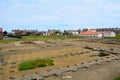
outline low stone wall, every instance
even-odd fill
[[[46,77],[48,77],[52,75],[54,75],[58,76],[65,72],[73,71],[74,72],[78,71],[78,69],[86,68],[90,68],[88,67],[95,65],[99,65],[104,62],[111,62],[113,60],[119,60],[120,59],[120,55],[112,57],[109,57],[105,59],[100,60],[96,60],[92,62],[83,63],[79,64],[75,64],[74,66],[69,66],[69,65],[63,68],[60,67],[56,70],[48,70],[47,72],[41,73],[35,73],[35,74],[31,76],[27,75],[22,76],[24,77],[19,78],[11,77],[10,80],[42,80]]]

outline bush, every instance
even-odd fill
[[[43,64],[38,64],[38,67],[46,67],[46,64],[45,64],[41,63]]]
[[[23,62],[19,65],[19,69],[20,71],[23,70],[33,69],[37,67],[42,67],[51,66],[55,64],[52,62],[55,62],[51,59],[35,59],[37,60],[32,60]]]
[[[21,63],[19,66],[19,70],[22,70],[33,69],[37,66],[35,66],[36,63],[32,61],[28,61]]]
[[[104,52],[100,52],[98,56],[101,57],[102,57],[110,55]]]
[[[120,80],[120,76],[119,76],[114,79],[115,80]]]

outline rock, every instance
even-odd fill
[[[0,70],[3,70],[5,68],[1,67]]]
[[[75,64],[73,65],[78,66],[80,64]]]
[[[119,60],[120,58],[116,56],[115,59],[115,60]]]
[[[16,62],[12,62],[11,64],[16,64]]]
[[[12,66],[9,68],[16,68],[16,66]]]
[[[10,80],[15,80],[15,77],[9,77]]]
[[[60,78],[64,79],[71,79],[73,77],[71,76],[64,76]]]
[[[0,72],[0,75],[3,75],[3,72]]]
[[[67,69],[68,68],[71,66],[67,65]]]
[[[81,67],[85,68],[89,68],[90,67],[89,63],[86,63]]]
[[[97,64],[96,63],[96,61],[95,61],[88,63],[90,66]]]
[[[110,59],[106,59],[106,62],[110,62],[111,60]]]
[[[10,73],[14,72],[16,71],[12,69],[11,71],[10,69]]]
[[[2,62],[2,66],[3,66],[7,65],[7,62]]]

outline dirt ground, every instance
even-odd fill
[[[62,67],[71,66],[75,64],[79,64],[87,62],[91,62],[96,60],[100,60],[106,58],[106,57],[91,57],[89,56],[97,54],[100,52],[98,51],[94,51],[87,49],[84,48],[86,45],[97,48],[101,48],[100,47],[107,49],[113,48],[115,50],[119,50],[120,46],[120,45],[112,44],[106,44],[98,42],[92,42],[86,41],[79,39],[69,39],[65,40],[51,40],[41,41],[23,42],[19,42],[5,43],[1,43],[0,46],[1,50],[0,53],[2,56],[1,62],[4,64],[0,66],[0,80],[8,80],[12,77],[21,77],[24,75],[32,75],[36,73],[37,72],[46,72],[49,70],[56,70],[60,67]],[[110,71],[113,67],[113,72],[115,72],[114,70],[118,69],[119,64],[117,64],[117,61],[114,61],[109,64],[108,63],[104,63],[105,65],[96,66],[92,67],[89,69],[83,69],[78,71],[74,73],[72,72],[64,73],[63,77],[64,76],[66,75],[70,75],[73,77],[69,80],[112,80],[112,78],[110,79],[105,77],[101,78],[103,76],[105,76],[102,73],[106,74],[107,76],[111,77],[111,75],[112,71],[109,72],[109,69]],[[30,69],[32,70],[19,71],[18,68],[19,64],[24,61],[33,59],[37,59],[38,58],[52,58],[54,61],[55,65],[42,68]],[[48,80],[61,80],[61,76],[58,77],[52,76],[49,77],[45,79]],[[70,55],[73,53],[84,53],[82,54],[74,55]],[[108,57],[116,56],[114,54],[108,53],[110,55]],[[87,76],[88,76],[88,78],[84,77]],[[117,65],[117,67],[114,66]],[[94,74],[95,76],[95,77],[93,76]],[[118,62],[120,62],[119,60]],[[97,78],[99,79],[96,79]]]
[[[64,73],[60,76],[55,77],[57,76],[51,76],[47,78],[44,79],[46,80],[113,80],[116,76],[120,75],[120,60],[115,61],[102,63],[101,65],[96,65],[89,67],[91,68],[86,68],[80,69],[76,72],[68,72]],[[68,78],[65,78],[66,77],[68,76],[72,77],[67,79]],[[65,79],[61,79],[63,78],[64,76],[64,78]]]

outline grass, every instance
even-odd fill
[[[116,39],[120,39],[120,34],[116,35],[116,37],[107,37],[105,38]]]
[[[37,67],[42,67],[51,66],[55,64],[52,62],[55,62],[51,59],[34,59],[36,60],[32,60],[23,62],[19,65],[19,69],[20,71],[24,70],[33,69]]]
[[[119,76],[114,79],[115,80],[120,80],[120,76]]]
[[[80,36],[70,35],[72,36],[68,35],[61,35],[59,36],[24,36],[20,39],[12,39],[4,40],[0,40],[0,43],[7,43],[12,42],[23,41],[27,41],[40,40],[50,40],[63,39],[69,39],[78,38],[82,38]]]

